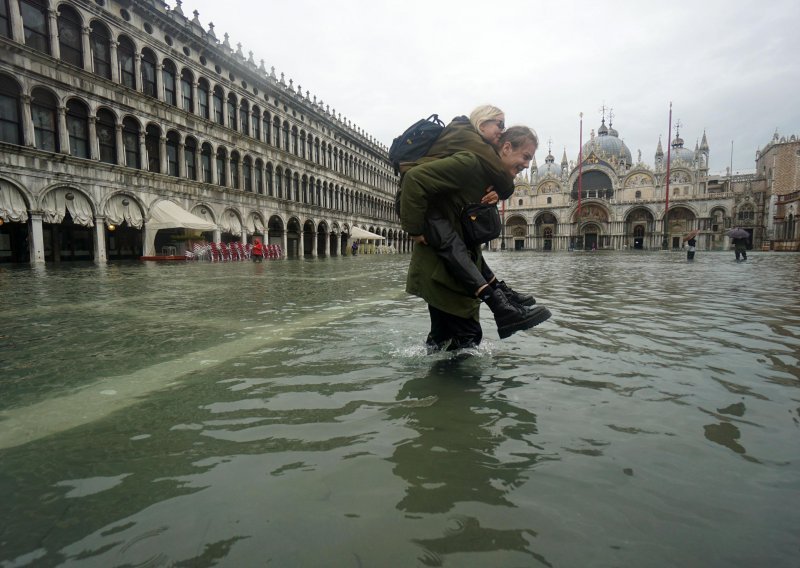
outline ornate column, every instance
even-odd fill
[[[143,84],[141,72],[141,53],[134,53],[134,70],[136,90],[139,92],[143,92]]]
[[[107,262],[107,256],[105,236],[105,223],[106,217],[103,215],[97,215],[94,220],[94,240],[96,255],[95,253],[94,263],[102,263]]]
[[[313,232],[310,237],[311,243],[311,257],[316,259],[318,248],[318,239],[319,235],[318,232]]]
[[[83,69],[91,72],[93,67],[92,62],[90,39],[91,28],[87,26],[82,28],[81,33],[82,49],[83,65]]]
[[[58,33],[58,18],[57,20],[58,12],[54,9],[48,9],[48,20],[50,51],[51,55],[56,59],[60,59],[60,49]]]
[[[24,34],[24,28],[22,18],[19,9],[19,3],[16,1],[12,1],[7,3],[9,10],[9,15],[11,26],[11,31],[12,39],[16,42],[24,45],[25,41]]]
[[[59,153],[69,154],[71,153],[69,136],[68,134],[66,118],[66,107],[60,105],[57,110],[58,112],[58,127],[59,149]]]
[[[155,66],[155,71],[156,93],[158,100],[165,101],[164,85],[163,76],[163,65],[158,62]]]
[[[111,40],[109,43],[110,50],[111,80],[116,83],[120,82],[118,59],[117,49],[119,45],[119,42]]]
[[[288,239],[287,230],[284,226],[281,236],[281,258],[287,258],[288,253],[287,249]]]
[[[229,154],[226,161],[225,176],[225,186],[232,189],[232,180],[231,161],[230,154]]]
[[[216,160],[216,155],[213,151],[210,157],[211,181],[212,184],[217,184],[218,180],[218,176]]]
[[[325,257],[330,257],[330,233],[331,232],[327,231],[324,234],[324,240],[323,253]]]
[[[162,135],[159,139],[159,160],[160,172],[163,174],[168,174],[167,154],[166,147],[166,136]]]
[[[185,144],[182,142],[178,142],[177,153],[178,173],[178,177],[183,178],[186,176],[186,172],[185,155],[184,157],[185,149]]]
[[[21,95],[22,109],[23,133],[23,142],[25,146],[35,147],[35,131],[32,119],[31,110],[31,104],[32,96],[25,94]]]
[[[45,263],[43,234],[42,223],[42,214],[38,212],[32,212],[28,215],[30,219],[28,228],[29,234],[29,241],[32,245],[29,250],[30,252],[30,260],[31,264],[41,264]]]
[[[244,184],[243,171],[243,158],[240,159],[237,165],[237,175],[239,182],[239,190],[245,190]],[[251,176],[252,174],[252,168],[251,170]]]
[[[195,156],[195,180],[199,181],[204,182],[202,170],[202,165],[201,161],[202,155],[201,148],[199,145],[195,147],[194,158]]]
[[[199,114],[198,83],[197,81],[193,81],[191,88],[192,92],[192,96],[193,108],[189,111],[196,114]]]
[[[149,170],[149,161],[146,146],[146,135],[144,131],[139,131],[139,165],[140,169],[145,170]]]
[[[117,155],[117,164],[124,166],[126,165],[126,161],[125,150],[123,140],[123,133],[122,135],[123,128],[122,124],[115,124],[115,131]]]
[[[99,152],[99,143],[96,132],[96,117],[91,115],[88,119],[89,140],[90,156],[91,160],[99,160],[100,153]]]

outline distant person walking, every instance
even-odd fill
[[[688,245],[687,252],[687,260],[690,261],[694,260],[696,248],[696,238],[693,236],[688,239],[687,244]]]
[[[743,237],[737,237],[732,240],[734,247],[736,261],[740,261],[740,256],[743,261],[747,261],[747,239]]]

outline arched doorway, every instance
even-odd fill
[[[300,243],[301,227],[297,218],[291,218],[287,224],[286,237],[286,256],[290,258],[299,258],[303,252],[300,249]]]

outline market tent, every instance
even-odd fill
[[[185,228],[206,231],[217,230],[217,225],[199,217],[193,214],[171,201],[163,200],[153,205],[150,211],[148,219],[145,223],[146,229],[145,256],[155,256],[155,237],[158,230],[169,228]]]
[[[385,240],[386,237],[367,231],[356,226],[353,226],[350,231],[350,237],[354,239],[375,240]]]

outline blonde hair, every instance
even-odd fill
[[[480,132],[480,128],[485,122],[493,120],[499,120],[501,116],[504,116],[504,112],[497,107],[490,105],[482,105],[475,108],[470,115],[469,119],[474,128]]]

